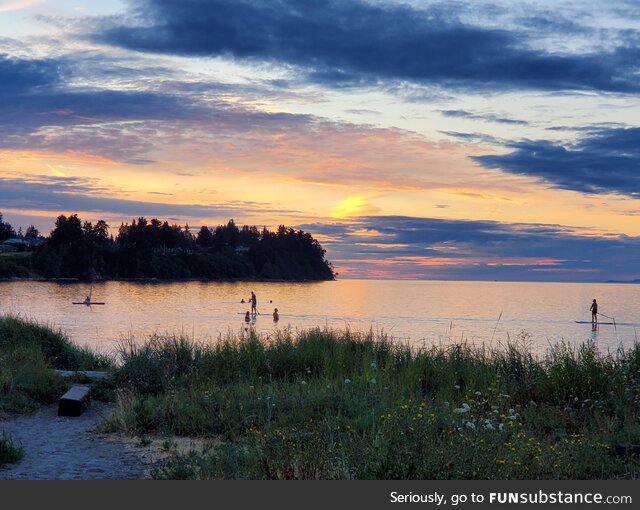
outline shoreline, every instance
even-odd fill
[[[109,278],[103,279],[85,280],[77,278],[49,278],[27,277],[12,277],[10,278],[0,278],[0,283],[11,282],[42,282],[65,283],[90,283],[95,284],[99,283],[114,282],[151,283],[183,283],[192,282],[215,283],[313,283],[337,281],[337,279],[323,279],[313,280],[309,279],[297,280],[275,279],[262,279],[258,278],[238,279],[233,278],[225,279],[189,278],[175,278],[171,279],[153,278]]]

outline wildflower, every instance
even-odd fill
[[[376,380],[377,379],[373,378],[370,380],[370,384],[376,385],[374,384],[376,384]]]
[[[457,414],[463,414],[469,412],[471,408],[470,407],[467,403],[463,403],[462,407],[454,409],[453,412]]]
[[[376,361],[373,361],[370,366],[373,370],[377,370],[378,367]]]
[[[500,423],[499,426],[499,430],[502,431],[504,430],[504,425],[505,427],[504,423]]]
[[[475,424],[473,422],[469,421],[465,423],[466,427],[471,429],[474,430],[475,428]]]
[[[496,459],[496,461],[495,461],[497,465],[502,465],[506,463],[506,459]]]
[[[482,394],[480,391],[476,391],[475,394],[475,396],[481,396]]]
[[[460,385],[456,385],[458,384],[454,385],[454,389],[459,390],[460,390]]]
[[[344,384],[350,384],[351,382],[351,380],[347,378],[345,379],[344,380]]]
[[[301,383],[301,385],[306,385],[306,381],[304,380],[302,380]]]
[[[485,424],[484,422],[484,427],[489,430],[495,430],[495,428],[490,420],[486,420]]]
[[[306,373],[309,374],[311,373],[311,370],[308,366],[306,369]]]

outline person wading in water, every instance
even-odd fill
[[[251,295],[251,311],[252,315],[256,315],[257,313],[257,298],[254,292],[252,290]]]

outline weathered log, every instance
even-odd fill
[[[58,416],[69,416],[76,417],[81,415],[86,410],[90,403],[90,387],[85,385],[74,385],[62,396],[59,402],[58,412]]]

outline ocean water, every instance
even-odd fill
[[[303,283],[249,283],[181,282],[159,283],[107,282],[93,284],[92,300],[107,303],[101,306],[72,305],[72,301],[82,301],[91,287],[83,283],[21,282],[0,282],[0,313],[18,314],[62,329],[76,343],[109,352],[124,338],[132,336],[141,342],[152,334],[185,334],[202,342],[214,342],[223,335],[245,332],[244,314],[251,306],[240,302],[249,298],[252,290],[257,294],[259,316],[248,326],[265,335],[289,328],[293,330],[314,327],[345,328],[387,334],[397,341],[418,346],[461,342],[499,346],[524,334],[533,351],[542,353],[558,342],[580,343],[593,342],[603,351],[632,346],[640,333],[640,285],[622,284],[435,281],[346,280],[331,282]],[[589,307],[593,298],[598,300],[601,312],[615,319],[617,325],[602,324],[595,330],[591,328]],[[274,307],[279,309],[280,321],[275,324],[272,318]]]

